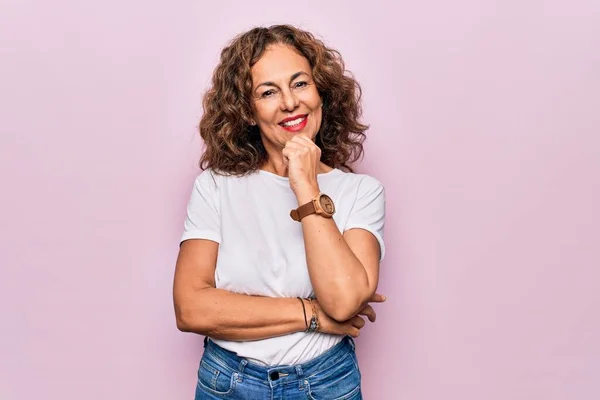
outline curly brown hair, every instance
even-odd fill
[[[275,25],[267,28],[257,27],[235,37],[229,45],[222,50],[220,61],[213,74],[212,85],[202,98],[204,112],[199,125],[200,135],[205,143],[205,151],[200,160],[200,169],[212,168],[218,174],[244,175],[259,169],[269,159],[263,144],[258,127],[249,123],[252,119],[251,94],[252,85],[251,69],[270,45],[285,44],[294,48],[309,61],[317,89],[323,101],[323,119],[315,141],[321,150],[321,161],[331,167],[353,171],[350,165],[360,159],[363,153],[363,144],[368,126],[359,121],[362,114],[361,99],[362,92],[359,84],[345,69],[343,60],[339,52],[326,46],[312,34],[289,25]]]

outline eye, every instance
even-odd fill
[[[275,94],[275,91],[273,90],[268,90],[264,92],[261,95],[262,99],[263,98],[269,97]]]
[[[304,81],[299,81],[301,82],[298,82],[294,84],[294,88],[300,88],[304,87],[308,85],[308,83]]]

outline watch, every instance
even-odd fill
[[[332,199],[325,194],[319,192],[312,200],[305,204],[291,211],[290,215],[292,219],[299,222],[305,217],[312,214],[317,214],[327,218],[331,218],[335,212],[335,206]]]

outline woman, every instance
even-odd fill
[[[222,52],[210,88],[204,97],[200,133],[207,147],[201,159],[202,172],[196,179],[189,204],[174,279],[174,300],[178,329],[205,335],[205,349],[198,372],[196,399],[361,399],[360,374],[352,340],[365,324],[362,315],[375,322],[375,312],[369,303],[385,301],[385,297],[376,293],[380,261],[383,257],[384,188],[372,177],[352,173],[348,164],[360,158],[366,125],[360,124],[360,86],[345,73],[342,58],[308,32],[282,25],[253,29],[237,37]]]

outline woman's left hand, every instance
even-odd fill
[[[284,161],[287,165],[289,182],[292,189],[301,205],[307,202],[320,192],[317,179],[317,174],[321,156],[321,149],[307,136],[299,133],[287,142],[283,150]]]

